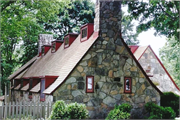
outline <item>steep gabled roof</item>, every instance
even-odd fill
[[[20,68],[15,72],[8,77],[9,80],[12,80],[13,79],[23,72],[25,71],[23,70],[26,70],[28,68],[36,61],[37,57],[36,55],[34,58],[33,58]]]
[[[54,83],[51,84],[43,93],[47,94],[51,94],[60,84],[61,86],[61,84],[68,76],[78,63],[83,57],[93,44],[96,40],[98,37],[98,35],[95,31],[87,41],[83,42],[80,41],[80,34],[74,41],[69,48],[61,50],[61,55],[63,52],[62,59],[60,59],[59,63],[61,63],[61,65],[59,65],[59,67],[57,71],[58,72],[57,75],[59,75],[59,76]],[[61,45],[64,47],[64,44]]]

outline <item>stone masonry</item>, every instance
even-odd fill
[[[143,69],[147,71],[145,72],[150,75],[154,75],[151,77],[150,78],[157,87],[163,92],[173,92],[178,95],[180,95],[180,92],[175,86],[168,75],[163,68],[153,53],[150,49],[149,47],[142,56],[139,61],[139,62],[143,67]]]
[[[54,100],[63,100],[67,103],[75,102],[82,103],[86,104],[87,108],[89,111],[89,118],[105,118],[110,110],[114,108],[114,105],[119,105],[123,103],[128,103],[133,105],[132,116],[138,113],[140,119],[145,113],[144,108],[144,104],[150,101],[160,104],[160,96],[158,92],[152,87],[127,50],[128,49],[124,46],[120,37],[121,25],[121,8],[120,10],[121,2],[119,1],[103,1],[101,2],[97,2],[96,7],[95,31],[99,31],[99,37],[87,53],[83,58],[78,64],[73,71],[66,80],[53,94]],[[86,93],[86,76],[90,75],[94,77],[94,93]],[[132,77],[132,93],[130,94],[124,93],[124,77]],[[117,78],[120,80],[115,80]]]

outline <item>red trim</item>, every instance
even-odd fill
[[[62,44],[63,42],[64,41],[56,40],[54,41],[52,41],[51,44],[52,44],[51,49],[51,53],[55,53],[59,48]],[[53,48],[53,44],[55,44],[55,50],[53,52],[52,46]]]
[[[93,93],[94,91],[94,76],[86,76],[86,93]],[[92,89],[88,89],[88,78],[92,78]]]
[[[152,49],[150,45],[147,47],[149,47],[155,56],[158,61],[161,65],[169,77],[177,89],[180,91],[180,90],[170,75],[164,66],[156,55]]]
[[[130,48],[132,53],[135,54],[133,53],[137,50],[139,46],[135,45],[130,45],[129,48]]]
[[[140,59],[148,48],[150,46],[147,46],[147,47],[138,59],[139,61]]]
[[[140,69],[150,84],[161,94],[163,94],[152,82],[149,78],[148,76],[140,64],[134,56],[133,54],[128,47],[126,43],[125,43],[123,38],[122,37],[121,33],[120,32],[120,37],[124,46],[125,46],[127,50],[136,63],[137,65]]]
[[[130,93],[131,95],[132,91],[132,78],[130,77],[124,77],[124,93]],[[130,90],[126,90],[126,80],[130,80],[129,81]]]

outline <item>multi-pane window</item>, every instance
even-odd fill
[[[132,83],[131,85],[132,82],[131,77],[125,77],[124,80],[124,92],[127,93],[131,93],[132,89]]]

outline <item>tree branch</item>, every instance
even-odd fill
[[[16,2],[16,0],[12,0],[14,1],[10,1],[6,3],[3,5],[2,4],[1,11],[2,12],[9,6],[11,6],[9,5]]]
[[[164,13],[169,17],[174,20],[175,20],[175,18],[169,14],[163,9],[162,5],[158,2],[158,4]]]

